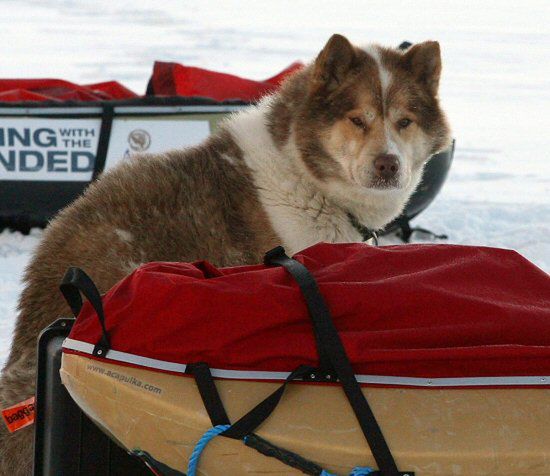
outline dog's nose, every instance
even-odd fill
[[[384,179],[391,179],[396,175],[399,170],[399,160],[397,156],[393,154],[381,154],[374,160],[374,166],[376,175]]]

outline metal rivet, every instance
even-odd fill
[[[324,377],[328,380],[332,379],[331,378],[331,376],[332,375],[328,374]]]
[[[311,379],[315,379],[315,374],[311,374],[310,377]]]
[[[66,327],[66,322],[62,322],[61,325],[62,327]]]
[[[541,382],[545,382],[546,380],[546,378],[542,377],[541,380]]]
[[[99,355],[103,354],[102,353],[102,350],[98,350],[97,353]]]

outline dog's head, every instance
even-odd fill
[[[294,142],[306,171],[325,191],[342,200],[372,205],[376,210],[371,215],[369,225],[379,229],[400,213],[420,180],[424,164],[434,154],[448,147],[450,139],[449,127],[438,102],[438,88],[441,70],[440,48],[437,42],[432,41],[416,44],[404,52],[375,45],[362,49],[354,46],[342,35],[333,35],[303,77],[305,92],[293,120]]]

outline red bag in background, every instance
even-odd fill
[[[57,79],[0,79],[0,102],[43,101],[83,101],[81,102],[123,99],[127,99],[138,98],[137,94],[115,81],[104,82],[87,85],[78,85],[74,83]]]
[[[276,75],[263,81],[256,81],[229,74],[168,62],[155,62],[151,82],[153,94],[167,96],[207,97],[220,101],[238,99],[247,102],[254,101],[278,88],[281,83],[287,76],[303,67],[302,62],[295,62]]]
[[[236,99],[246,102],[254,101],[278,88],[281,82],[290,74],[303,67],[302,63],[296,62],[274,76],[263,81],[258,81],[242,78],[234,75],[181,65],[176,63],[155,62],[153,73],[149,84],[153,87],[147,95],[166,96],[205,97],[220,101]],[[110,81],[84,85],[80,85],[67,81],[56,79],[0,79],[0,102],[45,101],[74,101],[81,102],[131,99],[141,97],[116,81]]]

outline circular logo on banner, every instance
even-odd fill
[[[142,129],[136,129],[131,131],[128,137],[128,141],[130,149],[137,152],[142,152],[147,150],[150,146],[151,142],[151,138],[150,134],[146,131]]]

